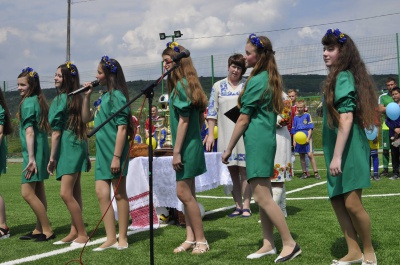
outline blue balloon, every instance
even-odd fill
[[[375,125],[372,130],[368,130],[367,128],[364,129],[367,137],[367,139],[372,141],[376,139],[378,133],[378,129]]]
[[[386,115],[392,120],[397,120],[399,118],[400,114],[400,108],[398,104],[394,102],[390,102],[386,107]]]

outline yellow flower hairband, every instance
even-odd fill
[[[76,71],[76,66],[74,64],[73,65],[71,61],[67,61],[66,63],[66,67],[70,70],[72,76],[76,76],[77,72]]]
[[[179,45],[177,42],[169,42],[165,45],[168,47],[172,49],[176,52],[178,53],[180,52]]]

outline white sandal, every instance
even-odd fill
[[[190,249],[194,249],[196,245],[196,244],[195,240],[194,242],[190,241],[184,241],[181,245],[174,249],[174,253],[186,252],[186,251]],[[184,248],[182,245],[185,243],[192,245],[188,248]]]
[[[208,242],[207,241],[205,242],[198,242],[196,243],[196,247],[193,249],[192,254],[202,254],[209,251],[210,249]],[[201,250],[200,245],[205,245],[206,247],[206,249],[202,249]]]

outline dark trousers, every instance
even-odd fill
[[[396,174],[400,173],[399,172],[400,156],[400,147],[396,147],[392,145],[393,141],[391,138],[390,142],[390,146],[392,162],[393,173]]]

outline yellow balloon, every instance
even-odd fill
[[[156,142],[155,138],[152,137],[152,147],[154,150],[157,146],[157,142]],[[149,142],[149,138],[146,139],[146,144],[149,145],[150,145]]]
[[[295,139],[296,143],[301,144],[301,145],[306,144],[307,140],[307,137],[305,133],[300,131],[301,132],[297,132],[294,136],[294,141]]]
[[[216,126],[214,126],[214,139],[217,139],[218,137],[218,127]]]

